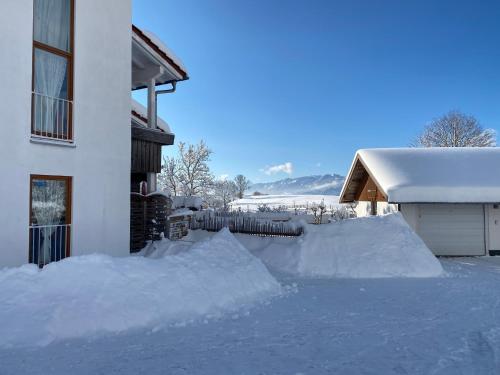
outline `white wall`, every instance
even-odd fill
[[[2,179],[0,186],[0,267],[19,265],[28,262],[29,188],[29,174],[41,174],[73,176],[72,256],[95,252],[104,252],[111,255],[127,255],[129,250],[130,122],[131,48],[131,0],[75,0],[74,133],[76,147],[72,148],[42,144],[30,143],[31,113],[32,28],[33,0],[4,0],[0,14],[0,48],[2,55],[0,62],[0,105],[2,135],[0,139],[0,175]]]
[[[418,232],[419,205],[417,204],[401,204],[401,212],[403,216],[411,228],[416,232]]]

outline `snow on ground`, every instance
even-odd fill
[[[291,210],[295,207],[300,208],[319,204],[323,201],[327,208],[338,206],[340,206],[338,202],[339,198],[338,196],[328,195],[262,195],[258,196],[250,196],[236,200],[230,203],[231,208],[235,210],[240,209],[244,211],[248,211],[253,212],[257,211],[259,206],[266,205],[271,208],[276,208],[284,206]]]
[[[193,320],[220,316],[224,313],[236,311],[280,294],[281,286],[271,275],[261,261],[249,253],[226,229],[211,237],[191,245],[176,243],[165,240],[145,250],[152,259],[139,256],[124,258],[114,258],[103,255],[72,257],[45,267],[40,271],[34,264],[0,271],[0,347],[32,345],[45,345],[57,340],[122,332],[143,327],[155,330],[173,324],[180,324]]]
[[[246,313],[229,315],[225,318],[152,332],[146,329],[98,338],[94,340],[78,339],[55,343],[46,347],[0,349],[0,374],[5,375],[42,374],[132,374],[209,375],[260,374],[287,375],[294,374],[317,375],[335,374],[350,375],[483,375],[498,374],[500,367],[500,298],[498,292],[500,281],[500,264],[497,258],[464,258],[441,261],[448,276],[439,278],[376,279],[311,279],[275,274],[283,284],[297,283],[297,292],[274,300],[269,305],[260,305]]]
[[[241,235],[237,236],[240,241],[270,266],[279,270],[304,276],[346,278],[416,277],[439,277],[443,271],[439,262],[423,242],[413,231],[399,213],[381,216],[351,219],[324,225],[306,225],[304,238],[261,238]]]

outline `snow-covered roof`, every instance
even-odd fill
[[[348,197],[349,185],[353,180],[354,170],[364,169],[387,198],[388,202],[399,203],[421,202],[466,203],[485,203],[500,202],[500,148],[395,148],[393,149],[364,149],[357,152],[348,177],[344,185],[341,195],[341,202],[347,202],[352,201],[352,195]]]
[[[134,120],[141,125],[147,127],[148,125],[147,109],[140,103],[133,99],[132,100],[131,114]],[[157,116],[157,127],[166,133],[173,134],[169,125],[161,118]]]
[[[143,47],[150,50],[152,54],[162,59],[166,64],[171,66],[183,80],[188,79],[188,73],[186,68],[181,59],[172,52],[160,38],[150,31],[138,28],[137,26],[133,25],[132,29],[133,37],[137,41],[141,43]]]
[[[154,44],[179,68],[187,75],[187,68],[179,57],[155,34],[149,30],[141,29],[142,33]]]

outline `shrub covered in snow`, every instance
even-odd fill
[[[134,328],[146,327],[154,329],[207,316],[215,316],[253,304],[279,294],[281,290],[280,284],[272,277],[260,260],[249,253],[226,229],[212,237],[183,248],[167,240],[155,244],[150,251],[155,259],[139,256],[124,258],[114,258],[102,255],[71,257],[57,263],[52,263],[40,270],[34,264],[0,271],[0,301],[0,346],[43,345],[58,339],[71,338],[114,332],[119,332]]]

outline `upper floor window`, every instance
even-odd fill
[[[39,137],[69,141],[73,140],[72,121],[73,101],[72,82],[73,52],[73,22],[74,0],[34,0],[33,43],[33,77],[32,88],[33,92],[32,107],[32,134]]]

